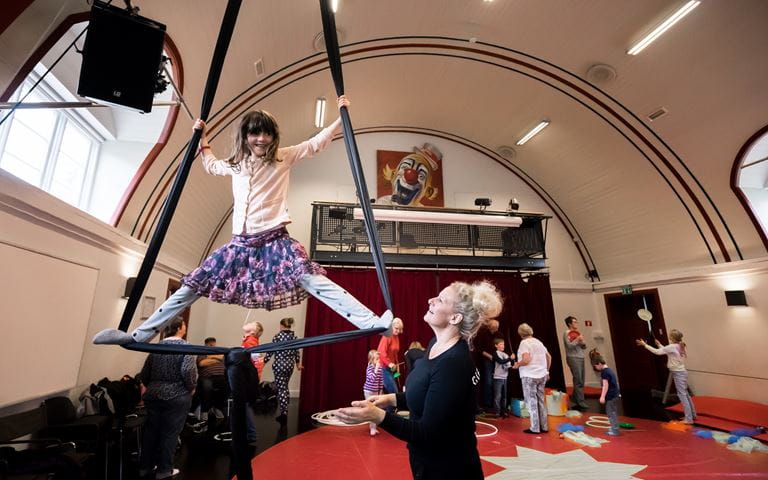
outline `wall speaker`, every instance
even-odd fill
[[[134,14],[126,10],[97,1],[95,1],[91,10],[89,26],[83,50],[83,56],[77,93],[96,102],[125,107],[147,113],[151,110],[162,57],[166,26],[157,22]]]
[[[728,306],[748,306],[744,290],[734,290],[732,291],[725,291],[726,302]]]
[[[132,291],[135,283],[137,279],[137,277],[129,277],[126,281],[126,283],[124,293],[121,298],[127,299],[129,298]]]

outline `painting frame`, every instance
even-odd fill
[[[411,152],[390,150],[377,150],[376,161],[377,194],[376,203],[404,206],[425,207],[444,207],[443,168],[442,162],[443,156],[439,149],[431,143],[425,143],[421,146],[414,147]]]
[[[144,296],[143,298],[140,319],[145,320],[149,318],[155,310],[156,304],[156,298],[151,296]]]

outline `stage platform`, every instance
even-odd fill
[[[733,478],[768,479],[768,454],[735,452],[710,439],[701,439],[690,433],[664,429],[661,422],[621,417],[621,421],[636,424],[636,430],[623,430],[620,437],[607,437],[603,429],[586,427],[586,434],[610,440],[599,448],[587,447],[559,438],[556,428],[559,423],[568,421],[575,424],[584,424],[592,413],[579,418],[550,417],[550,433],[532,436],[521,431],[528,426],[528,420],[517,418],[482,420],[497,427],[498,434],[477,439],[486,479],[497,480],[528,479],[657,479],[704,479]],[[323,426],[291,438],[265,451],[253,459],[254,479],[293,480],[304,478],[345,480],[411,479],[405,444],[385,432],[370,438],[367,425],[351,427]],[[478,433],[490,433],[491,429],[480,425]]]
[[[768,405],[749,401],[708,396],[694,396],[693,401],[698,415],[696,423],[702,426],[725,431],[753,428],[759,426],[768,427]],[[683,409],[681,404],[677,404],[667,409],[682,415]],[[754,435],[754,437],[765,442],[768,441],[768,434]]]

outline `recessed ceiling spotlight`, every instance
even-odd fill
[[[671,27],[689,13],[701,3],[699,0],[690,0],[684,5],[666,19],[652,31],[633,46],[627,51],[627,54],[632,55],[636,55],[644,49],[659,37]]]
[[[499,155],[508,160],[512,160],[516,156],[516,152],[514,148],[510,146],[504,145],[500,145],[502,146],[497,147],[496,151]]]
[[[616,70],[612,66],[604,64],[594,64],[588,68],[586,77],[591,83],[600,84],[604,84],[614,80],[617,76]]]
[[[551,123],[547,120],[543,120],[536,126],[523,136],[516,144],[518,146],[522,146],[532,138],[539,133]]]

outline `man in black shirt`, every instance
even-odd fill
[[[489,320],[479,329],[477,334],[473,340],[473,356],[477,367],[481,375],[482,389],[482,396],[480,409],[490,412],[493,412],[493,374],[495,366],[493,360],[493,353],[495,350],[494,339],[499,329],[499,322],[496,320]]]
[[[208,419],[208,413],[213,405],[215,397],[217,393],[221,400],[225,400],[228,394],[228,388],[223,355],[200,355],[197,357],[198,377],[198,384],[191,407],[193,411],[200,407],[200,415],[199,419],[205,423]],[[209,337],[205,339],[205,346],[216,346],[216,339],[213,337]]]

